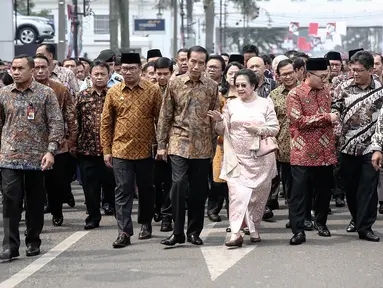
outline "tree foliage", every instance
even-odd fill
[[[23,15],[28,15],[28,0],[15,0],[14,3],[14,10]],[[33,0],[29,0],[29,15],[32,16],[39,16],[43,17],[48,15],[52,12],[48,9],[44,9],[38,12],[33,11],[34,7],[35,9],[35,2],[34,4]]]
[[[259,8],[255,0],[228,0],[234,3],[235,7],[236,7],[240,10],[241,14],[242,14],[250,18],[255,18],[258,14]]]

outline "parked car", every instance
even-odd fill
[[[15,40],[20,40],[23,44],[40,43],[47,39],[52,39],[55,35],[55,31],[53,22],[49,19],[42,17],[30,16],[26,16],[18,13],[13,17],[14,25],[16,21],[17,28],[15,35]]]

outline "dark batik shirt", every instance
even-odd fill
[[[19,91],[14,83],[9,85],[0,90],[0,109],[1,115],[0,120],[1,140],[0,167],[4,168],[20,170],[40,170],[42,157],[47,153],[48,149],[57,150],[60,143],[64,136],[64,123],[61,109],[54,91],[50,88],[33,80],[30,86],[24,91]],[[33,119],[28,119],[28,110],[31,106],[34,111],[34,115]]]
[[[78,129],[77,152],[84,155],[91,156],[103,156],[102,149],[100,142],[100,134],[101,118],[104,104],[108,88],[105,88],[100,95],[96,91],[93,87],[88,89],[81,91],[76,98],[76,110],[78,122]]]
[[[378,119],[379,113],[383,103],[383,92],[381,83],[377,80],[372,78],[371,84],[363,90],[351,79],[344,81],[335,88],[333,92],[333,96],[332,111],[340,114],[340,123],[341,127],[340,131],[339,148],[341,153],[358,156],[367,154],[372,152],[372,137],[375,132],[376,124]]]
[[[256,89],[257,93],[257,95],[263,98],[265,98],[269,97],[271,91],[275,89],[277,87],[276,82],[272,79],[268,78],[264,76],[264,80],[262,85]]]

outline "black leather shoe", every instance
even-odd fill
[[[329,206],[328,211],[328,215],[332,215],[333,213],[331,208]]]
[[[314,229],[314,225],[313,225],[312,221],[306,219],[305,221],[304,219],[304,230],[307,231],[312,231]]]
[[[62,226],[63,222],[63,215],[59,216],[53,216],[52,218],[52,222],[53,226]]]
[[[243,227],[245,228],[241,229],[244,233],[246,235],[250,235],[250,232],[248,227]]]
[[[26,256],[30,257],[32,256],[36,256],[40,254],[40,248],[32,245],[28,245],[26,251]]]
[[[44,206],[44,214],[47,214],[51,212],[51,210],[49,206],[48,204],[48,206]]]
[[[294,235],[290,240],[290,245],[299,245],[305,242],[306,242],[306,237],[304,232],[300,232],[295,234]]]
[[[290,229],[291,227],[290,221],[288,221],[285,226],[287,229]]]
[[[343,207],[345,206],[345,202],[343,198],[342,200],[342,197],[336,197],[335,200],[335,206],[338,207]]]
[[[152,236],[152,228],[151,224],[144,224],[141,226],[141,230],[139,234],[138,239],[141,240],[150,239]]]
[[[5,249],[0,255],[0,261],[9,261],[13,259],[14,258],[20,257],[19,256],[19,252],[17,251],[12,251],[9,249]]]
[[[221,217],[219,215],[215,214],[209,214],[208,217],[210,221],[215,222],[221,222]]]
[[[71,208],[75,207],[75,200],[73,196],[73,194],[71,194],[68,199],[67,202],[67,203]]]
[[[356,232],[355,224],[353,220],[351,220],[346,229],[346,231],[350,233],[355,232]]]
[[[85,230],[91,230],[99,227],[99,223],[98,223],[88,222],[90,223],[86,223],[84,227]]]
[[[103,206],[104,214],[105,215],[109,216],[114,215],[114,210],[110,204],[109,203],[105,203]]]
[[[225,246],[230,247],[242,247],[243,241],[243,237],[238,237],[238,238],[234,240],[230,240],[226,242],[225,241]]]
[[[185,235],[175,235],[173,234],[167,238],[162,240],[161,243],[162,244],[168,246],[174,246],[176,244],[181,244],[185,243]]]
[[[266,206],[270,208],[272,210],[278,210],[279,208],[279,204],[278,200],[274,199],[275,200],[271,200],[267,201],[267,202]]]
[[[192,234],[187,236],[187,241],[195,245],[203,245],[203,241],[202,240],[198,235]]]
[[[263,218],[263,220],[267,220],[271,219],[274,215],[274,214],[270,208],[271,207],[266,206],[265,209],[263,216],[262,220]]]
[[[331,235],[330,231],[329,230],[326,225],[317,225],[316,222],[314,226],[317,231],[319,236],[326,237],[330,237]]]
[[[160,213],[155,213],[154,216],[154,220],[156,223],[160,222],[163,218]]]
[[[229,233],[231,232],[231,227],[230,226],[226,228],[226,232]]]
[[[379,206],[378,210],[379,214],[383,214],[383,204],[382,202]]]
[[[365,240],[373,242],[379,242],[380,240],[380,238],[371,231],[366,231],[368,232],[363,232],[359,233],[359,239]]]
[[[126,246],[131,244],[130,237],[131,236],[124,233],[120,233],[118,237],[113,244],[113,248],[122,248],[126,247]]]
[[[168,220],[163,219],[161,225],[160,231],[163,232],[168,232],[173,231],[172,222]]]

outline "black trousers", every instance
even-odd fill
[[[45,199],[44,178],[43,172],[39,170],[22,170],[4,169],[3,167],[1,172],[2,178],[3,202],[3,219],[4,231],[3,248],[6,249],[8,248],[13,251],[18,251],[20,245],[19,224],[21,217],[23,200],[25,196],[26,204],[26,213],[29,215],[26,218],[27,234],[25,241],[26,245],[32,245],[38,247],[41,245],[40,234],[43,228],[44,222],[44,203]]]
[[[338,198],[339,197],[343,199],[344,199],[345,195],[345,189],[343,186],[343,182],[341,178],[340,170],[341,164],[341,155],[339,152],[338,159],[338,163],[334,165],[334,181],[333,194],[334,198]]]
[[[54,217],[58,217],[62,216],[62,205],[67,199],[68,191],[71,191],[71,185],[73,174],[73,170],[71,166],[73,163],[73,159],[69,152],[65,153],[55,155],[55,162],[52,169],[44,172],[45,183],[45,187],[50,207],[51,213]]]
[[[228,214],[229,201],[228,198],[228,190],[227,183],[220,183],[212,181],[211,180],[210,194],[209,192],[208,201],[207,214],[209,215],[214,214],[218,215],[223,207],[224,200],[225,201],[226,201],[225,207],[227,211],[227,216]]]
[[[304,221],[307,216],[307,206],[311,202],[310,193],[313,189],[315,192],[314,203],[313,207],[315,211],[315,221],[319,226],[326,225],[329,205],[330,204],[333,170],[332,165],[328,166],[303,166],[291,165],[291,169],[292,179],[293,179],[291,193],[289,199],[289,217],[292,230],[294,234],[304,231]]]
[[[355,226],[358,232],[361,233],[369,231],[376,220],[377,216],[377,206],[378,202],[377,187],[379,176],[379,172],[374,169],[371,163],[372,154],[371,153],[361,156],[355,156],[344,154],[342,152],[340,159],[340,175],[342,180],[342,184],[346,192],[347,202],[349,210],[355,222]]]
[[[204,220],[205,202],[206,202],[208,186],[207,182],[210,164],[210,159],[189,159],[178,156],[172,155],[170,157],[172,168],[172,181],[173,181],[171,190],[172,212],[175,224],[174,231],[174,235],[184,235],[185,215],[185,197],[189,186],[188,199],[188,222],[187,235],[195,234],[199,236],[203,228]]]
[[[113,169],[116,183],[115,198],[116,216],[119,233],[124,232],[130,235],[133,235],[133,226],[131,216],[133,204],[133,199],[135,191],[135,184],[137,182],[139,198],[138,219],[138,223],[143,224],[149,224],[152,220],[154,212],[154,199],[153,174],[154,168],[153,159],[149,158],[140,160],[128,160],[116,158],[113,158]]]
[[[282,185],[284,194],[286,199],[289,199],[291,193],[292,185],[292,181],[291,166],[289,162],[279,162],[278,160],[277,164],[278,170],[280,174],[280,177],[282,181]]]
[[[270,192],[268,200],[266,204],[266,206],[270,206],[273,207],[278,200],[279,189],[280,183],[280,176],[278,175],[272,179],[271,189]]]
[[[170,197],[170,193],[172,182],[172,174],[170,160],[168,158],[168,162],[162,161],[155,161],[154,168],[154,181],[156,192],[156,202],[155,200],[156,213],[160,214],[164,219],[168,221],[172,221],[172,207]]]
[[[115,187],[115,181],[112,169],[107,167],[104,163],[103,156],[93,156],[79,155],[79,161],[82,178],[82,185],[85,196],[85,200],[88,213],[88,215],[85,221],[87,223],[93,223],[98,224],[101,219],[100,207],[101,197],[101,188],[103,191],[104,195],[109,195],[109,198],[113,199]]]

